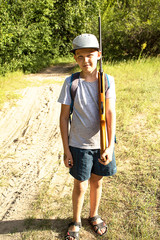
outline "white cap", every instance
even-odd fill
[[[75,50],[79,49],[88,48],[94,48],[98,50],[99,48],[99,44],[97,39],[95,35],[91,34],[82,34],[78,36],[73,40],[72,45],[73,43],[73,49],[70,51],[74,53],[75,51]]]

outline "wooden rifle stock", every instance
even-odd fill
[[[100,68],[98,74],[98,86],[99,104],[99,108],[100,126],[100,142],[101,150],[100,148],[101,156],[102,154],[106,148],[106,110],[105,93],[105,80],[103,71],[102,66],[102,47],[101,30],[101,19],[99,15],[99,40],[101,55],[101,57],[99,61],[100,65]]]

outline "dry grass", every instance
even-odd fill
[[[143,59],[139,62],[134,61],[117,64],[105,64],[105,71],[115,77],[117,97],[117,133],[116,156],[118,172],[114,177],[104,178],[102,198],[99,213],[105,219],[108,224],[109,230],[107,237],[97,238],[91,230],[86,219],[89,213],[89,191],[86,193],[82,216],[83,227],[80,234],[82,240],[104,239],[113,240],[158,240],[160,233],[160,214],[159,203],[160,199],[159,182],[159,148],[160,144],[159,139],[159,113],[160,107],[159,103],[160,65],[160,58],[154,59]],[[54,194],[57,189],[50,187],[50,181],[46,181],[41,185],[39,194],[33,203],[27,217],[26,223],[26,231],[21,234],[21,239],[30,240],[40,240],[63,239],[65,234],[67,225],[72,218],[71,199],[71,195],[72,183],[67,184],[67,190],[64,195]]]

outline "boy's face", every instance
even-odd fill
[[[101,52],[98,52],[98,51],[94,49],[89,48],[87,49],[79,49],[75,51],[75,53],[74,57],[79,66],[83,72],[88,73],[92,73],[97,67],[97,61],[101,56]]]

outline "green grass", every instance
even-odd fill
[[[74,57],[72,56],[67,56],[65,57],[58,57],[55,59],[53,59],[52,64],[54,65],[59,64],[63,64],[66,63],[64,64],[69,63],[75,62]]]
[[[105,71],[115,77],[117,98],[116,110],[117,114],[117,137],[118,143],[116,146],[116,156],[118,169],[118,173],[114,177],[109,180],[105,179],[104,183],[105,187],[103,192],[101,212],[109,222],[109,226],[110,230],[108,235],[108,239],[158,239],[160,218],[159,215],[159,201],[160,197],[159,186],[159,179],[160,161],[159,148],[160,144],[159,137],[160,130],[159,126],[160,120],[159,116],[160,108],[159,100],[160,96],[159,90],[160,88],[160,58],[144,59],[139,62],[133,61],[116,64],[106,64]]]
[[[5,75],[7,76],[0,76],[0,109],[3,106],[4,102],[8,101],[9,100],[15,99],[19,97],[19,94],[16,93],[16,90],[26,87],[26,81],[24,81],[24,76],[22,72],[16,72],[12,73],[9,73]]]
[[[108,240],[158,240],[160,232],[159,226],[160,222],[159,208],[160,204],[159,176],[160,164],[159,146],[160,146],[159,136],[160,130],[159,126],[160,121],[159,117],[160,107],[159,101],[160,97],[160,58],[149,58],[138,61],[133,61],[117,63],[107,63],[103,66],[105,72],[115,77],[116,89],[116,95],[117,129],[116,134],[118,142],[115,147],[117,165],[118,171],[116,175],[112,177],[104,179],[101,203],[99,210],[99,214],[105,219],[109,227],[109,231],[107,237]],[[46,191],[47,185],[45,183],[31,208],[30,215],[34,219],[38,218],[47,219],[54,217],[57,221],[56,230],[60,237],[55,239],[63,239],[65,224],[67,227],[68,219],[72,217],[71,204],[71,194],[64,197],[66,198],[59,198],[59,196],[53,198],[52,194]],[[22,238],[27,240],[30,239],[53,239],[50,229],[47,225],[44,232],[40,226],[39,230],[32,230],[22,233]],[[82,218],[87,218],[89,211],[89,193],[87,191],[82,214]],[[84,220],[82,231],[90,231],[90,228]],[[81,239],[99,239],[94,237],[90,238],[85,233],[84,238],[81,233]],[[105,237],[101,237],[100,239],[107,239]]]
[[[52,80],[48,80],[47,78],[42,81],[30,81],[28,77],[28,81],[25,77],[25,74],[20,71],[18,71],[16,72],[7,73],[5,76],[1,76],[0,74],[0,110],[3,106],[3,105],[6,101],[10,101],[11,105],[14,104],[14,99],[17,99],[21,97],[21,96],[18,92],[17,94],[17,90],[25,88],[29,86],[38,86],[50,84],[52,84],[55,82]],[[69,63],[73,63],[74,62],[74,58],[72,57],[66,57],[60,58],[60,57],[55,60],[52,61],[53,66],[54,65],[58,65],[62,64],[62,66],[63,68],[63,64]],[[62,81],[56,81],[57,84],[62,84]]]

